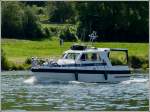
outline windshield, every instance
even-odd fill
[[[73,60],[77,59],[77,58],[79,55],[79,53],[69,53],[63,58],[66,59],[73,59]]]

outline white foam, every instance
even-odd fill
[[[141,83],[149,81],[147,80],[149,79],[137,78],[133,78],[135,79],[131,79],[126,81],[120,82],[124,84],[137,83]]]
[[[30,78],[25,80],[24,83],[31,84],[35,84],[37,81],[36,77],[32,76],[34,77],[30,77]]]
[[[70,84],[82,84],[86,82],[73,81],[69,81]]]

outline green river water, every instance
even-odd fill
[[[116,84],[100,83],[86,83],[74,81],[68,82],[50,82],[46,81],[41,83],[34,83],[35,78],[30,71],[8,71],[2,72],[1,79],[1,109],[4,111],[16,111],[20,112],[25,111],[69,111],[73,110],[78,111],[122,111],[120,110],[127,111],[148,111],[149,107],[149,92],[148,90],[149,86],[148,73],[137,73],[132,75],[130,80],[121,82]]]

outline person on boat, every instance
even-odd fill
[[[79,59],[82,61],[86,61],[87,57],[86,54],[82,54],[81,58]]]
[[[97,59],[97,54],[95,53],[93,53],[91,57],[92,62],[93,61],[96,61]]]
[[[34,67],[38,65],[37,58],[36,56],[36,58],[32,57],[31,61],[32,65],[32,67]]]
[[[96,31],[93,31],[92,34],[89,35],[90,39],[91,43],[92,42],[97,38],[97,35]]]
[[[59,40],[60,46],[63,46],[64,42],[64,41],[61,37]]]

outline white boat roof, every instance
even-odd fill
[[[64,52],[67,53],[75,53],[88,52],[105,52],[103,51],[107,52],[105,51],[110,51],[110,48],[87,48],[89,49],[81,50],[71,50],[71,49]]]
[[[104,52],[117,51],[128,51],[128,49],[116,48],[88,48],[84,50],[74,50],[68,49],[70,50],[65,51],[65,53],[78,53],[91,52]]]

